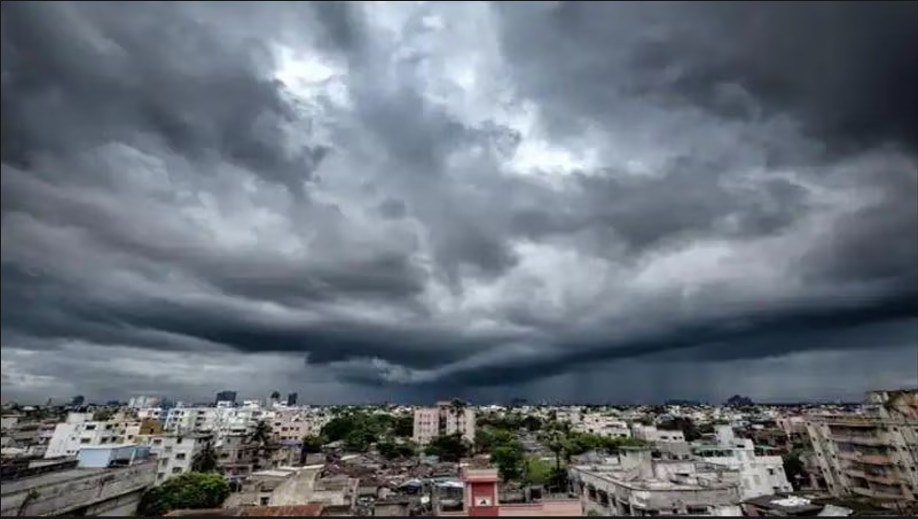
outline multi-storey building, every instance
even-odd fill
[[[570,481],[579,492],[583,509],[586,515],[610,516],[687,515],[740,515],[740,480],[738,471],[727,467],[691,460],[652,459],[651,450],[646,448],[625,448],[616,460],[609,460],[603,464],[571,467],[569,471]]]
[[[786,477],[781,456],[773,455],[758,455],[752,440],[736,438],[731,427],[725,425],[717,428],[717,443],[710,445],[699,444],[694,446],[693,450],[695,455],[706,462],[725,466],[738,470],[741,478],[741,495],[744,500],[780,492],[789,492],[793,490]]]
[[[918,406],[918,390],[891,392],[873,392],[868,395],[869,413],[858,415],[831,415],[810,417],[805,423],[819,468],[830,492],[835,495],[853,494],[875,498],[900,501],[918,498]]]
[[[274,439],[281,442],[302,440],[304,437],[318,434],[321,428],[318,421],[311,418],[301,411],[295,409],[293,410],[284,410],[275,412],[271,427]]]
[[[631,430],[626,422],[617,418],[597,413],[587,413],[576,423],[571,427],[575,431],[598,435],[608,437],[627,438],[632,436]]]
[[[208,435],[197,435],[165,434],[146,436],[142,438],[142,443],[150,446],[150,452],[155,455],[158,465],[157,469],[156,484],[160,484],[170,478],[190,471],[196,454],[202,450],[206,444],[212,441],[212,437]]]
[[[678,430],[660,430],[655,426],[650,426],[638,424],[633,424],[632,429],[633,437],[652,443],[683,443],[686,441],[683,432]]]
[[[448,402],[439,402],[436,406],[416,408],[414,412],[413,439],[418,445],[428,445],[435,437],[459,433],[467,442],[474,442],[475,434],[475,410],[469,406]]]
[[[189,433],[199,431],[211,431],[216,428],[219,420],[219,413],[217,408],[211,407],[177,407],[168,410],[164,423],[164,430],[179,433]]]
[[[225,390],[217,393],[215,399],[215,404],[219,404],[222,402],[228,402],[231,406],[235,404],[237,396],[237,391]]]
[[[69,413],[65,422],[57,424],[44,454],[44,458],[52,458],[77,455],[81,446],[94,445],[109,445],[135,442],[140,434],[144,424],[142,421],[120,417],[106,421],[98,421],[92,420],[92,413]]]

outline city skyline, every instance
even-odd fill
[[[723,400],[737,392],[758,401],[855,400],[874,387],[914,387],[918,378],[918,113],[914,92],[918,90],[918,3],[822,3],[478,3],[171,3],[5,2],[2,6],[2,331],[2,391],[4,400],[168,394],[203,398],[226,385],[244,394],[297,393],[301,402],[410,401],[445,398],[607,401]]]

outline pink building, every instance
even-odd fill
[[[497,469],[477,469],[467,468],[462,470],[462,479],[465,485],[462,511],[438,513],[443,516],[474,517],[503,516],[583,516],[581,502],[577,499],[550,499],[529,503],[513,503],[503,504],[499,503],[498,492],[499,477]]]

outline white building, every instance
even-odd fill
[[[626,422],[618,418],[597,413],[582,414],[582,418],[571,427],[574,431],[598,435],[600,436],[618,438],[628,438],[632,436],[631,430]]]
[[[148,396],[135,396],[129,399],[128,406],[133,409],[140,409],[157,407],[159,405],[160,399],[156,397]]]
[[[634,424],[632,428],[633,437],[652,443],[683,443],[686,441],[682,431],[674,430],[660,430],[655,426],[650,426],[639,424]]]
[[[176,407],[168,410],[164,422],[163,427],[165,431],[180,433],[189,433],[201,431],[212,431],[218,428],[219,421],[219,409],[212,407]]]
[[[419,445],[427,445],[436,437],[459,433],[467,442],[474,442],[476,425],[475,410],[468,406],[464,406],[460,409],[454,408],[450,402],[439,402],[435,407],[417,407],[414,412],[413,441]]]
[[[153,420],[159,421],[164,418],[167,413],[168,412],[160,407],[147,407],[145,408],[139,408],[136,412],[139,419],[147,418]]]
[[[165,435],[152,435],[142,439],[143,443],[150,446],[150,452],[156,455],[158,465],[157,470],[156,483],[160,484],[170,478],[190,471],[194,457],[210,440],[209,436],[193,435],[163,434]]]
[[[728,467],[739,471],[742,483],[741,492],[744,500],[780,492],[792,492],[792,487],[786,477],[781,456],[772,455],[756,455],[755,448],[752,440],[736,438],[731,427],[726,425],[717,427],[717,443],[713,445],[696,445],[693,450],[695,455],[706,462]]]
[[[44,455],[45,458],[53,458],[65,456],[73,456],[77,454],[81,446],[92,445],[107,445],[135,442],[140,432],[141,423],[135,420],[115,419],[108,421],[95,421],[86,419],[92,416],[91,413],[69,413],[65,422],[57,424],[51,437]]]
[[[626,449],[616,458],[601,464],[574,466],[569,468],[570,481],[581,496],[582,508],[586,515],[611,516],[645,516],[668,515],[716,516],[742,515],[738,505],[740,498],[738,472],[729,468],[691,460],[675,460],[653,459],[650,449],[633,448]]]

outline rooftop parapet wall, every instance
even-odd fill
[[[38,516],[61,515],[142,490],[154,484],[156,477],[156,462],[146,462],[122,468],[104,469],[74,469],[40,475],[6,483],[2,487],[2,505],[0,505],[0,516]]]

